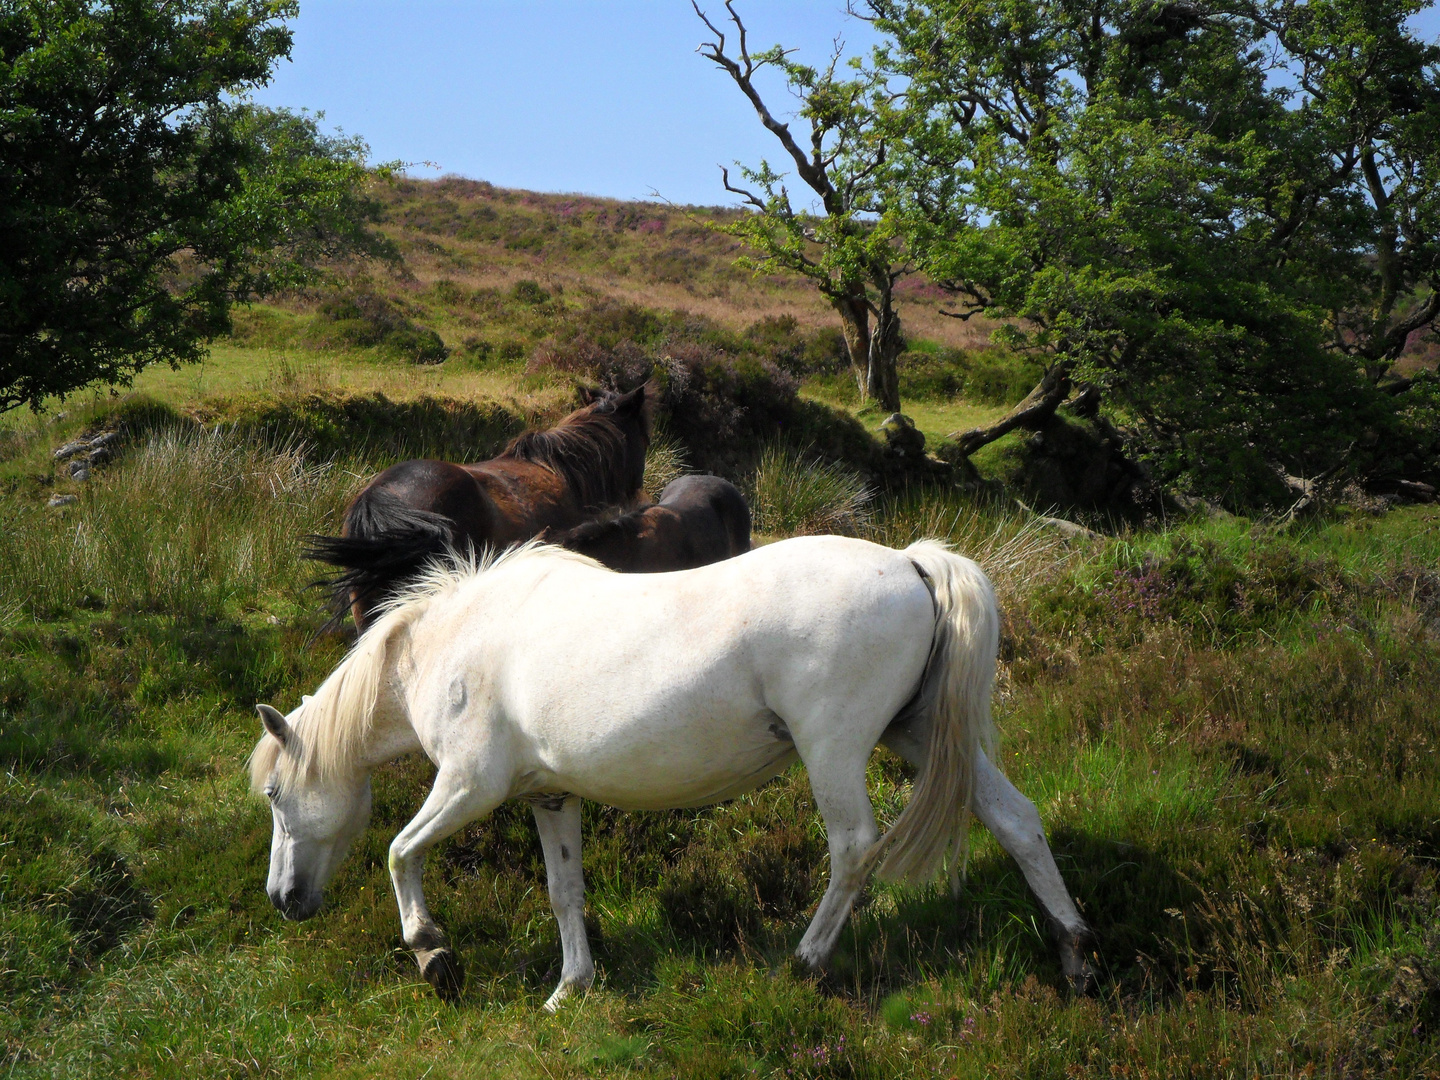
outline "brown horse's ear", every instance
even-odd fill
[[[626,393],[615,398],[614,403],[614,411],[617,416],[638,417],[646,441],[651,437],[655,413],[660,401],[660,389],[658,383],[652,378]]]
[[[293,732],[286,718],[277,710],[267,704],[257,704],[257,709],[265,729],[270,734],[283,746],[287,743]]]
[[[582,407],[593,405],[604,396],[604,392],[600,388],[588,386],[582,384],[577,387],[577,393]]]

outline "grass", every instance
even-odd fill
[[[864,489],[775,447],[752,480],[758,515],[777,533],[858,504],[851,530],[898,546],[921,534],[942,534],[992,568],[1009,609],[999,705],[1006,770],[1039,804],[1069,884],[1097,929],[1101,991],[1093,1001],[1068,1002],[1039,916],[1010,860],[978,832],[964,898],[875,884],[856,913],[827,982],[798,978],[785,961],[824,882],[824,841],[800,770],[725,807],[643,815],[587,808],[586,868],[600,982],[589,996],[553,1019],[538,1012],[559,960],[533,825],[513,807],[467,829],[431,857],[426,892],[466,958],[471,984],[459,1007],[440,1006],[419,983],[401,944],[384,862],[385,845],[424,795],[430,766],[408,760],[377,776],[375,822],[337,879],[326,914],[302,926],[282,923],[262,893],[270,820],[245,790],[240,766],[255,737],[254,701],[290,703],[334,666],[344,642],[312,636],[322,617],[292,550],[296,534],[327,526],[353,483],[346,464],[266,427],[201,428],[155,423],[68,508],[48,510],[16,476],[7,494],[0,621],[0,976],[7,1075],[665,1076],[1120,1075],[1420,1075],[1437,1069],[1429,1035],[1440,1013],[1440,942],[1435,934],[1438,769],[1434,765],[1437,515],[1425,509],[1316,524],[1286,537],[1241,520],[1182,523],[1166,531],[1069,546],[1012,515],[930,488],[855,501]],[[869,777],[879,813],[893,817],[908,785],[902,765],[881,753]],[[764,501],[809,479],[821,493],[772,508]],[[57,431],[9,464],[39,463]]]
[[[524,424],[557,418],[572,401],[568,378],[524,372],[507,341],[532,346],[599,302],[587,290],[613,278],[612,297],[707,313],[733,338],[791,304],[788,284],[731,276],[721,243],[669,210],[627,218],[624,205],[459,187],[395,193],[390,226],[403,232],[415,280],[375,284],[410,322],[433,327],[454,351],[442,365],[414,365],[372,348],[316,348],[314,298],[263,310],[201,368],[147,371],[134,398],[74,398],[59,415],[5,417],[0,451],[0,1076],[681,1077],[1336,1077],[1440,1075],[1440,903],[1436,686],[1440,676],[1440,512],[1424,507],[1276,526],[1239,518],[1181,520],[1100,540],[1065,541],[999,504],[931,484],[877,491],[840,460],[783,440],[736,457],[765,537],[836,528],[895,546],[940,535],[991,571],[1006,613],[996,705],[1004,769],[1039,806],[1068,885],[1097,931],[1097,996],[1069,1001],[1043,923],[1012,861],[977,829],[963,897],[874,883],[862,898],[826,980],[797,976],[787,961],[825,882],[824,838],[802,770],[719,808],[633,815],[586,807],[587,910],[600,977],[593,991],[552,1018],[539,1011],[558,974],[559,948],[529,814],[509,805],[440,846],[427,866],[426,894],[468,966],[469,987],[457,1007],[435,1001],[401,944],[384,852],[429,788],[431,766],[411,758],[376,774],[374,822],[336,878],[325,913],[307,924],[284,924],[263,894],[271,819],[245,789],[243,762],[258,735],[255,701],[289,707],[334,668],[347,642],[316,634],[325,615],[295,552],[300,534],[331,529],[356,483],[399,456],[487,457]],[[930,436],[999,415],[1020,379],[991,353],[953,354],[920,342],[906,407]],[[68,437],[120,429],[120,453],[82,486],[59,475],[50,452]],[[878,814],[893,820],[910,785],[904,765],[881,751],[867,775]],[[647,472],[652,493],[697,460],[673,435],[656,441]],[[807,374],[800,393],[878,424],[835,375]]]

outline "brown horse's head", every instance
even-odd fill
[[[637,499],[642,491],[646,452],[650,443],[654,409],[658,399],[657,386],[648,382],[626,393],[583,389],[581,395],[586,404],[546,431],[527,432],[516,438],[501,456],[542,464],[566,479],[583,505],[597,508],[609,505],[629,505]]]
[[[646,456],[651,441],[654,415],[659,399],[659,387],[651,380],[625,393],[603,392],[586,407],[599,416],[606,416],[620,429],[625,448],[622,470],[626,495],[625,503],[631,503],[640,495],[643,485]]]

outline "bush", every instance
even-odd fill
[[[880,470],[879,447],[857,420],[798,397],[799,379],[785,365],[802,366],[809,346],[792,318],[763,319],[743,334],[734,334],[710,320],[683,312],[658,313],[631,305],[603,302],[569,315],[565,326],[535,348],[526,372],[553,370],[625,389],[653,377],[659,385],[668,432],[684,444],[695,467],[739,479],[753,467],[762,446],[778,437],[812,446],[818,458],[846,462],[868,473]]]
[[[765,448],[751,484],[750,501],[756,532],[778,536],[834,534],[857,536],[868,522],[872,491],[860,475],[840,465],[829,464],[789,447],[778,445]]]
[[[369,291],[349,291],[327,298],[322,302],[309,334],[311,345],[322,348],[371,347],[421,364],[440,363],[448,356],[448,350],[436,331],[414,324],[399,311],[393,301]]]
[[[544,289],[536,282],[530,279],[521,279],[514,284],[510,291],[511,298],[519,303],[531,306],[546,304],[551,298],[551,294]]]
[[[910,399],[943,399],[960,396],[973,403],[1010,407],[1022,400],[1044,376],[1043,364],[995,348],[973,353],[958,349],[925,347],[908,349],[897,359],[902,397]]]
[[[1044,366],[1033,358],[1021,357],[998,350],[988,350],[978,354],[966,355],[964,361],[964,394],[968,400],[987,404],[1008,406],[1018,404],[1039,382],[1044,374]]]

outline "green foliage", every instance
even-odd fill
[[[348,643],[313,635],[323,616],[293,549],[296,534],[332,526],[352,480],[324,462],[336,450],[360,473],[396,449],[471,437],[490,447],[519,421],[503,409],[322,399],[232,402],[236,428],[176,432],[181,418],[150,403],[123,412],[131,442],[80,503],[51,511],[31,485],[5,487],[0,617],[0,1028],[6,1070],[18,1076],[371,1075],[416,1076],[941,1076],[1186,1075],[1222,1078],[1436,1071],[1438,800],[1433,688],[1440,675],[1440,520],[1432,507],[1315,523],[1281,537],[1235,518],[1075,546],[952,490],[908,489],[875,501],[864,534],[894,546],[938,534],[981,562],[1000,585],[1007,627],[997,706],[1005,770],[1038,803],[1068,886],[1098,930],[1099,998],[1069,1002],[1040,916],[1014,863],[978,830],[962,896],[873,883],[852,916],[828,980],[801,978],[786,963],[825,877],[824,839],[800,770],[726,806],[644,814],[585,807],[587,913],[602,979],[583,1002],[543,1015],[561,958],[533,824],[525,807],[510,804],[441,845],[427,867],[426,896],[462,952],[472,983],[458,1006],[436,1003],[400,942],[385,848],[427,792],[434,769],[416,757],[376,772],[374,821],[340,871],[315,923],[285,924],[262,892],[272,822],[244,785],[243,762],[259,732],[253,702],[294,703],[332,670]],[[907,795],[907,769],[882,752],[867,773],[878,818],[890,822]],[[70,554],[105,550],[144,554],[146,566]],[[5,444],[39,469],[51,446]],[[293,442],[297,429],[327,440],[319,457]]]
[[[308,279],[319,261],[349,251],[385,255],[390,247],[367,230],[365,147],[359,140],[323,136],[311,117],[261,108],[243,101],[244,92],[267,81],[274,64],[288,55],[295,4],[278,0],[130,0],[121,4],[66,0],[60,3],[7,5],[0,18],[0,235],[6,258],[0,269],[0,334],[7,342],[0,368],[0,409],[41,402],[93,382],[125,382],[149,364],[196,361],[207,340],[229,329],[229,304]]]
[[[402,313],[393,301],[368,290],[353,290],[328,296],[320,305],[317,318],[308,331],[312,345],[323,348],[373,347],[385,353],[421,364],[442,363],[450,352],[435,331],[415,324]]]
[[[1054,7],[1014,1],[874,0],[870,5],[888,42],[876,56],[876,73],[904,86],[903,105],[872,112],[892,125],[894,226],[921,268],[953,293],[963,310],[1004,317],[1003,340],[1103,389],[1113,416],[1132,426],[1159,475],[1205,493],[1251,504],[1273,494],[1276,466],[1310,477],[1341,465],[1372,480],[1436,467],[1400,462],[1396,399],[1373,386],[1412,334],[1435,317],[1435,140],[1428,136],[1440,97],[1436,48],[1419,42],[1404,24],[1415,2],[1260,3],[1211,17],[1192,7],[1109,0]]]
[[[898,358],[900,384],[904,397],[922,400],[943,399],[960,396],[973,403],[1013,406],[1025,398],[1044,374],[1044,367],[1032,357],[994,349],[972,352],[934,347],[909,349]]]

